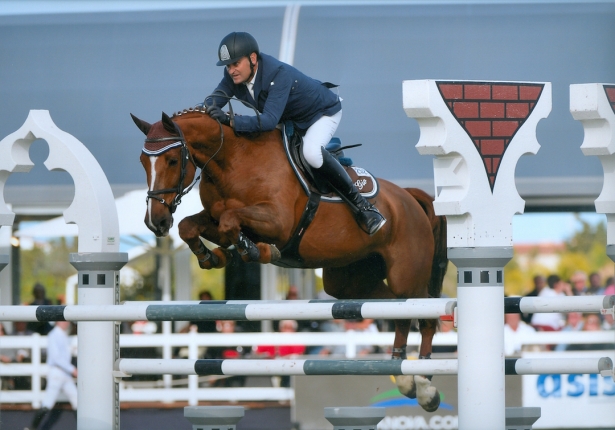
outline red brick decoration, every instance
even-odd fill
[[[604,87],[606,94],[608,100],[614,113],[615,113],[615,85],[604,85]]]
[[[462,82],[442,81],[436,83],[443,98],[451,112],[473,141],[484,163],[492,192],[493,191],[500,163],[507,148],[516,133],[532,112],[543,90],[544,84],[526,84],[494,82]],[[612,92],[615,101],[615,86]]]

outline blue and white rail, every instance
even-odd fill
[[[115,377],[127,377],[133,375],[156,375],[163,374],[186,375],[226,375],[230,376],[297,375],[456,375],[458,371],[458,359],[404,360],[297,360],[288,359],[272,360],[177,359],[118,359],[115,364]],[[600,374],[604,376],[613,376],[613,363],[610,357],[595,358],[520,359],[514,358],[505,360],[505,371],[507,375],[549,374],[553,373],[570,374]]]
[[[32,306],[0,306],[0,321],[133,321],[137,320],[162,321],[251,320],[251,321],[284,319],[307,320],[352,319],[366,318],[383,319],[434,319],[453,316],[457,303],[455,299],[431,298],[427,299],[372,300],[312,300],[246,301],[237,300],[221,301],[147,302],[126,302],[121,305],[54,305]],[[546,299],[538,297],[506,298],[504,305],[505,313],[592,312],[612,312],[615,305],[615,295],[607,296],[582,296],[550,298]]]
[[[373,300],[326,300],[242,301],[165,302],[128,302],[122,305],[90,306],[73,305],[61,306],[0,306],[0,321],[133,321],[137,320],[158,321],[251,320],[285,319],[306,320],[351,319],[365,318],[384,319],[399,319],[416,318],[435,319],[445,316],[452,316],[456,303],[454,299],[429,299]]]

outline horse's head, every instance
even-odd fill
[[[173,224],[173,214],[183,195],[190,190],[196,171],[196,166],[189,151],[181,129],[168,115],[162,112],[162,120],[153,124],[150,124],[131,115],[136,125],[146,136],[145,143],[140,158],[142,164],[146,172],[148,186],[147,203],[147,209],[145,217],[145,223],[158,237],[166,236]]]

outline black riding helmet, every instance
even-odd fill
[[[236,62],[243,57],[249,57],[252,52],[259,54],[259,47],[254,37],[248,33],[244,32],[232,32],[223,38],[220,44],[218,51],[219,61],[217,62],[217,66],[225,66]]]

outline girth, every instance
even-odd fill
[[[299,246],[303,236],[313,219],[319,206],[321,195],[313,191],[309,196],[307,203],[298,224],[291,238],[284,247],[280,250],[281,258],[273,263],[274,265],[289,268],[301,268],[304,261],[299,252]]]

